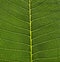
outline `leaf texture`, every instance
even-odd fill
[[[28,14],[29,16],[28,11],[28,1],[26,0],[27,1],[21,0],[0,0],[0,62],[29,62],[30,61],[29,57],[30,59],[30,54],[29,39],[29,34],[30,36],[29,31],[29,18]]]
[[[58,0],[0,0],[0,62],[60,62],[60,1]]]
[[[32,30],[33,36],[33,62],[60,62],[60,1],[58,0],[32,0],[32,28],[33,32]]]

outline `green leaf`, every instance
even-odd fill
[[[60,1],[58,0],[0,0],[0,62],[60,62]]]

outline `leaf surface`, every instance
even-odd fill
[[[58,0],[0,0],[0,62],[60,62],[60,1]]]

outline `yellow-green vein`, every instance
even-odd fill
[[[29,16],[30,28],[30,55],[31,59],[30,57],[31,61],[32,62],[32,21],[31,10],[31,1],[33,0],[29,0]]]

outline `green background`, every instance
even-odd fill
[[[28,2],[30,1],[26,0],[0,0],[0,62],[31,62],[30,51],[30,28],[29,13],[29,4]],[[31,13],[32,17],[32,42],[33,40],[32,45],[33,46],[32,49],[33,49],[32,54],[33,58],[32,59],[33,62],[60,62],[60,1],[58,0],[32,0],[31,8],[32,14]]]

